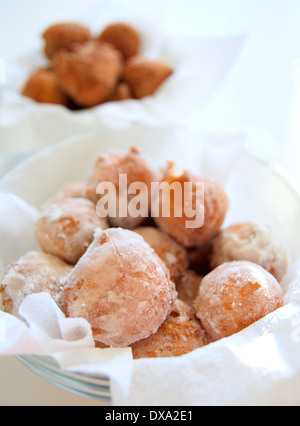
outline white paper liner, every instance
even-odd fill
[[[179,358],[168,359],[138,360],[134,362],[134,371],[129,404],[138,406],[146,403],[150,406],[162,405],[181,406],[195,406],[266,405],[299,402],[299,382],[293,389],[289,389],[289,382],[296,377],[300,378],[299,335],[299,322],[298,331],[293,324],[294,318],[300,318],[300,304],[289,304],[238,334]]]
[[[78,17],[78,21],[90,26],[96,36],[109,23],[122,20],[131,23],[142,33],[142,54],[149,58],[163,61],[174,67],[175,72],[159,89],[154,96],[142,99],[108,103],[86,110],[74,112],[68,110],[64,107],[55,105],[39,104],[20,95],[21,90],[29,76],[34,70],[48,63],[43,54],[43,41],[39,50],[29,52],[14,62],[7,64],[7,83],[4,87],[0,86],[0,155],[22,151],[34,151],[69,137],[91,131],[97,131],[102,125],[110,123],[114,127],[134,123],[159,125],[168,121],[177,122],[206,105],[231,70],[243,48],[246,35],[235,35],[218,38],[204,38],[198,37],[178,38],[165,34],[157,22],[159,18],[155,15],[147,15],[128,7],[120,0],[94,2],[83,16]]]
[[[47,294],[28,296],[19,311],[28,324],[0,311],[0,324],[4,325],[0,334],[0,355],[25,354],[52,355],[65,370],[110,377],[113,405],[229,405],[293,403],[299,401],[300,381],[295,379],[300,377],[300,266],[299,227],[300,203],[299,194],[286,177],[277,169],[242,150],[246,135],[214,136],[193,134],[179,127],[156,127],[136,126],[123,130],[104,128],[97,134],[68,140],[58,146],[51,147],[20,165],[0,182],[0,255],[2,276],[8,264],[36,246],[33,231],[39,207],[65,183],[86,177],[98,152],[107,152],[111,147],[125,149],[135,144],[157,165],[164,165],[165,161],[173,159],[185,168],[189,163],[192,169],[200,173],[204,170],[223,181],[231,202],[227,223],[246,220],[268,223],[276,229],[287,247],[291,268],[283,283],[286,305],[237,335],[212,344],[180,358],[132,360],[131,349],[110,350],[94,349],[89,323],[81,319],[66,319]],[[219,146],[224,156],[220,174],[220,161],[213,162],[215,157],[210,155]]]

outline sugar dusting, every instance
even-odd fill
[[[198,297],[196,301],[196,312],[198,317],[210,335],[216,340],[229,336],[240,331],[283,305],[283,293],[281,287],[274,277],[258,265],[245,261],[226,263],[217,268],[202,280]]]
[[[150,246],[136,233],[119,228],[115,229],[112,228],[106,231],[96,230],[95,239],[69,276],[63,291],[63,297],[68,313],[71,317],[81,316],[87,319],[93,327],[95,339],[109,346],[125,347],[156,332],[169,313],[177,294],[173,283],[170,278],[168,269]]]
[[[288,268],[288,264],[286,251],[282,243],[277,236],[268,226],[260,224],[243,223],[234,225],[222,231],[214,243],[212,258],[212,269],[226,262],[230,261],[247,260],[258,264],[274,275],[276,279],[280,282],[286,273]]]
[[[65,199],[47,206],[36,225],[36,236],[43,251],[57,256],[69,263],[75,265],[93,240],[93,236],[96,228],[101,227],[103,230],[107,228],[106,220],[98,218],[95,205],[90,200],[78,198],[72,199]]]
[[[163,357],[180,356],[186,353],[188,353],[207,344],[207,336],[199,321],[196,317],[194,311],[189,306],[179,299],[177,299],[170,314],[157,332],[146,339],[139,341],[132,345],[133,355],[135,359],[154,357]]]
[[[18,317],[18,311],[19,307],[26,296],[35,293],[46,292],[50,293],[52,297],[59,307],[63,307],[61,300],[61,280],[67,276],[71,271],[72,267],[56,257],[44,253],[34,252],[29,252],[8,268],[2,281],[3,293],[3,306],[5,310]]]

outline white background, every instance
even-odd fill
[[[300,0],[138,0],[124,0],[124,3],[135,4],[138,9],[155,11],[157,17],[165,31],[174,34],[212,36],[247,33],[247,40],[243,51],[228,78],[204,110],[197,112],[187,120],[186,124],[196,129],[201,128],[219,131],[236,131],[249,128],[254,136],[249,143],[249,148],[268,158],[278,161],[287,168],[296,179],[300,180],[300,104],[298,96],[300,77]],[[0,58],[9,61],[29,50],[40,45],[40,35],[47,26],[57,21],[77,19],[93,1],[83,0],[0,0]],[[43,381],[25,369],[15,359],[0,359],[0,405],[97,405],[97,402],[88,400],[66,393]]]

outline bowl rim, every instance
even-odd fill
[[[300,199],[300,182],[295,178],[291,172],[277,161],[272,161],[268,160],[265,156],[256,154],[247,149],[243,151],[250,157],[254,159],[270,169],[274,173],[287,183],[290,188],[296,196]]]
[[[103,402],[111,402],[110,381],[106,376],[98,376],[72,372],[73,371],[63,370],[52,357],[48,356],[28,355],[16,355],[15,358],[26,368],[48,382],[62,389],[83,397],[102,401]]]

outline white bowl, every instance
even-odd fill
[[[71,139],[40,152],[21,163],[0,181],[0,193],[13,193],[38,209],[54,192],[66,183],[86,177],[98,153],[105,152],[112,148],[128,148],[134,144],[157,165],[162,165],[167,160],[172,159],[185,166],[191,161],[194,170],[203,163],[203,147],[200,142],[202,138],[185,132],[177,133],[177,129],[166,127],[157,128],[136,126],[126,130],[117,130],[113,131],[105,129],[97,134]],[[231,170],[224,184],[230,199],[231,204],[226,223],[241,221],[252,221],[269,224],[277,230],[286,246],[291,264],[300,258],[300,227],[299,223],[300,211],[300,191],[284,170],[241,149],[237,161],[231,164]],[[77,394],[107,402],[110,398],[110,386],[108,377],[97,377],[63,371],[50,357],[26,356],[18,357],[23,364],[40,376],[54,384]],[[212,163],[210,169],[214,169]]]

